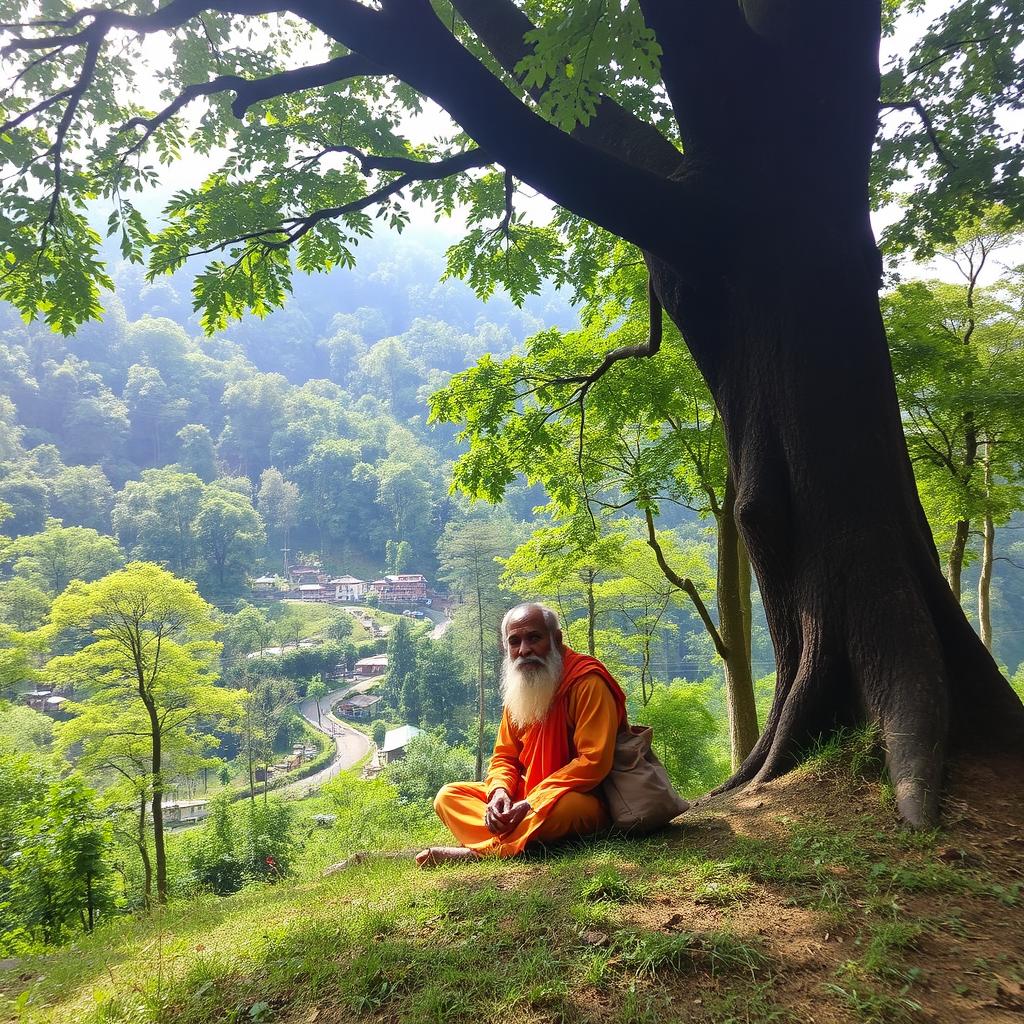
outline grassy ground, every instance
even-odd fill
[[[307,817],[331,807],[342,815],[336,831],[310,831],[300,875],[275,887],[249,889],[233,897],[174,904],[155,919],[115,921],[90,938],[1,978],[7,1014],[23,1021],[330,1024],[334,1022],[694,1022],[722,1024],[765,1022],[1011,1022],[1024,1011],[1024,897],[1021,861],[1024,809],[998,776],[967,778],[946,803],[946,832],[911,834],[897,828],[885,786],[859,778],[847,752],[831,751],[777,784],[699,806],[662,834],[639,840],[600,838],[512,862],[484,862],[421,873],[406,858],[378,855],[325,878],[323,868],[359,849],[408,848],[442,838],[428,815],[401,814],[370,784],[302,805]]]

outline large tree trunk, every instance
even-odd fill
[[[769,779],[787,770],[813,738],[868,720],[879,726],[900,812],[913,825],[935,822],[946,754],[952,748],[1024,747],[1024,707],[1004,680],[946,584],[920,503],[908,459],[878,299],[880,262],[869,219],[868,173],[879,108],[879,4],[770,4],[745,0],[741,4],[643,5],[665,51],[662,74],[676,109],[682,116],[691,188],[701,191],[720,222],[697,267],[682,249],[678,261],[648,259],[663,308],[680,327],[721,411],[736,492],[735,516],[756,575],[776,653],[777,693],[760,739],[727,786]],[[701,44],[705,21],[729,38],[729,61]]]
[[[813,738],[866,720],[879,724],[900,811],[911,824],[934,822],[948,745],[986,747],[1024,739],[1024,710],[962,613],[944,578],[917,495],[904,441],[872,273],[864,259],[862,237],[828,237],[810,224],[803,244],[780,252],[779,234],[737,240],[749,265],[728,296],[711,297],[700,320],[673,300],[673,289],[661,283],[667,310],[675,312],[708,379],[725,423],[731,470],[737,482],[736,518],[757,577],[777,660],[777,694],[761,738],[730,783],[764,781],[784,772]]]

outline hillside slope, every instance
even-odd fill
[[[0,975],[0,1015],[28,1022],[130,1021],[319,1024],[362,1021],[570,1021],[803,1022],[1018,1022],[1024,1009],[1024,810],[1019,799],[1000,795],[999,778],[979,770],[959,779],[945,807],[948,830],[938,835],[907,834],[895,826],[884,785],[852,777],[848,755],[833,752],[781,781],[751,793],[704,802],[662,834],[644,840],[600,839],[512,863],[484,863],[421,874],[404,858],[379,857],[321,879],[327,848],[311,859],[309,877],[224,898],[172,905],[160,919],[116,922],[61,954]],[[411,841],[397,828],[394,846]]]

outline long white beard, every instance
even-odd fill
[[[503,701],[512,722],[521,729],[543,720],[562,678],[563,661],[560,651],[553,647],[541,665],[514,661],[506,654],[503,664],[500,684]]]

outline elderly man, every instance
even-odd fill
[[[496,744],[485,783],[456,783],[444,786],[435,799],[436,812],[462,845],[458,847],[434,847],[423,851],[415,858],[422,867],[487,855],[506,857],[520,853],[529,842],[549,842],[597,831],[609,825],[607,810],[594,791],[611,769],[617,732],[625,727],[625,694],[601,662],[565,647],[556,614],[541,604],[530,603],[511,608],[502,621],[502,638],[505,654],[501,683],[504,708]]]

